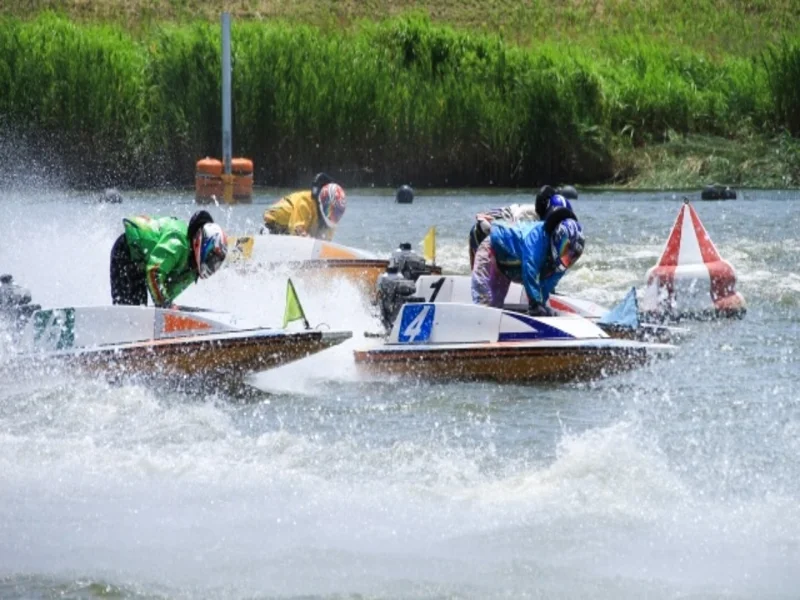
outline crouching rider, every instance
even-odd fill
[[[170,307],[178,295],[199,279],[208,278],[219,269],[225,259],[228,249],[226,234],[207,211],[199,211],[192,216],[189,223],[174,217],[153,218],[148,216],[139,216],[123,219],[125,232],[117,239],[111,251],[110,273],[112,304],[131,305],[147,305],[148,291],[156,307]]]
[[[342,187],[337,184],[325,173],[319,173],[313,181],[311,190],[295,192],[284,197],[268,208],[264,214],[264,228],[272,234],[302,236],[331,241],[336,228],[344,214],[346,207],[346,196]]]
[[[474,303],[502,308],[511,282],[523,284],[529,300],[528,314],[535,316],[551,316],[555,314],[546,304],[549,297],[567,270],[573,266],[583,253],[585,242],[582,228],[572,211],[566,208],[558,208],[550,213],[545,221],[510,223],[499,221],[493,222],[489,234],[481,243],[476,251],[471,283],[472,298]]]
[[[474,266],[475,253],[483,240],[488,236],[492,223],[497,220],[502,220],[508,223],[543,220],[557,208],[566,208],[572,211],[572,205],[566,198],[557,194],[551,186],[545,184],[536,194],[535,203],[521,204],[514,204],[504,207],[491,209],[477,214],[469,235],[469,249],[470,269]]]

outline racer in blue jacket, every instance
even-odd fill
[[[528,220],[533,221],[546,219],[548,215],[559,208],[566,208],[573,210],[571,203],[567,199],[560,195],[549,185],[545,185],[536,193],[535,204],[513,204],[509,206],[491,209],[477,214],[469,235],[469,250],[470,268],[472,269],[474,265],[475,254],[480,244],[489,234],[492,222],[501,219],[509,223],[514,223]]]
[[[582,255],[585,243],[582,228],[570,209],[561,208],[552,212],[545,221],[510,223],[499,221],[493,222],[489,236],[481,243],[476,253],[471,285],[473,302],[500,308],[502,307],[511,282],[523,283],[529,299],[529,314],[536,316],[548,316],[554,314],[545,304],[564,274]]]

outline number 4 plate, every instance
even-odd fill
[[[406,304],[403,309],[398,337],[398,342],[405,343],[425,342],[429,340],[434,322],[435,308],[435,304]]]

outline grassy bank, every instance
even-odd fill
[[[346,20],[345,27],[300,25],[292,22],[236,21],[234,31],[234,137],[236,153],[255,159],[257,181],[272,184],[304,183],[310,172],[326,168],[351,185],[411,183],[418,185],[535,185],[543,181],[657,186],[700,185],[712,180],[751,186],[793,186],[800,181],[796,137],[800,132],[800,36],[787,34],[797,23],[770,25],[769,35],[757,35],[754,25],[765,26],[799,11],[791,2],[738,18],[736,32],[724,26],[715,34],[730,38],[707,50],[708,40],[699,30],[720,18],[714,2],[701,3],[696,20],[683,13],[682,25],[658,30],[659,21],[625,14],[622,3],[606,3],[604,17],[622,32],[600,36],[590,27],[589,5],[573,4],[571,38],[550,31],[538,43],[524,47],[506,40],[522,36],[522,27],[502,36],[440,26],[418,15],[378,22]],[[108,20],[102,24],[43,14],[31,20],[0,19],[0,115],[0,129],[25,139],[34,152],[55,157],[72,183],[92,185],[190,183],[196,158],[218,154],[221,143],[219,85],[219,28],[216,22],[179,23],[209,8],[171,2],[176,23],[149,21],[164,16],[139,13],[124,30],[99,2],[67,4],[78,17]],[[501,25],[561,22],[567,12],[549,4],[536,20],[532,11]],[[662,5],[661,24],[676,15]],[[652,35],[641,34],[644,22],[651,23]],[[77,9],[95,5],[94,17]],[[40,1],[23,5],[38,10]],[[682,36],[691,43],[675,43]]]
[[[376,22],[404,15],[412,9],[428,15],[433,23],[484,34],[501,34],[507,42],[525,45],[568,39],[577,44],[593,46],[622,32],[664,42],[672,46],[745,56],[758,52],[783,37],[800,33],[800,4],[792,0],[695,0],[689,3],[670,0],[532,0],[393,0],[389,2],[361,0],[216,0],[18,0],[8,3],[2,13],[29,19],[47,10],[56,10],[73,19],[87,23],[117,23],[128,29],[142,30],[164,22],[185,23],[199,21],[218,22],[221,9],[229,11],[236,21],[267,21],[276,19],[324,28],[355,29],[361,19]]]

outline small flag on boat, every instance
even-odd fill
[[[633,286],[623,300],[599,319],[600,324],[614,325],[627,328],[635,329],[639,327],[638,304],[636,296],[636,290]]]
[[[423,255],[425,259],[435,264],[436,252],[436,229],[433,225],[428,231],[423,241]]]
[[[248,259],[252,257],[254,244],[254,238],[251,236],[242,236],[238,237],[229,237],[228,240],[229,248],[233,250],[232,256],[239,258]]]
[[[283,323],[284,330],[290,322],[302,319],[306,329],[311,329],[302,307],[291,279],[288,279],[287,283],[286,302]]]

